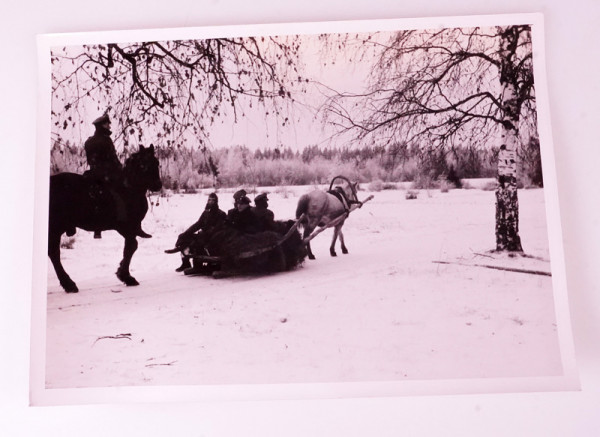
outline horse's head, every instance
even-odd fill
[[[154,153],[154,146],[145,147],[141,145],[138,151],[134,153],[125,161],[124,172],[127,182],[133,186],[154,191],[159,191],[162,187],[162,183],[160,177],[159,166],[159,162]]]
[[[359,188],[359,182],[355,182],[350,185],[353,194],[352,195],[352,200],[357,201],[358,201],[358,197],[357,192]]]

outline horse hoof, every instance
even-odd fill
[[[135,278],[128,274],[122,273],[124,272],[117,271],[116,275],[118,279],[122,281],[125,285],[130,286],[135,286],[139,285],[139,283]]]
[[[342,249],[342,253],[344,254],[348,254],[349,253],[347,249]]]
[[[135,278],[130,276],[130,277],[123,278],[119,278],[125,285],[130,286],[135,286],[139,285],[139,283]]]
[[[337,255],[337,253],[336,252],[332,250],[331,252],[330,250],[330,253],[332,257],[336,257]]]
[[[310,260],[315,260],[315,256],[314,255],[310,255],[309,253],[308,258]]]
[[[139,285],[139,283],[134,277],[130,277],[125,281],[124,281],[127,286],[135,286]]]
[[[129,275],[130,276],[123,276],[118,278],[126,285],[129,286],[135,286],[139,285],[139,282],[133,277]]]
[[[76,293],[79,291],[78,288],[75,283],[70,283],[72,284],[61,284],[65,291],[65,292],[70,293]]]

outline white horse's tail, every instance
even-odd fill
[[[308,208],[309,202],[310,200],[308,195],[304,194],[299,199],[296,211],[296,219],[299,219],[302,215],[303,214],[308,212]]]

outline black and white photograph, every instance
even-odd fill
[[[0,162],[3,238],[0,308],[0,434],[8,436],[160,437],[165,435],[206,437],[595,436],[600,426],[600,237],[598,120],[600,116],[598,1],[510,0],[490,4],[473,0],[405,2],[362,0],[245,1],[237,0],[106,1],[99,3],[27,0],[0,4],[2,158]]]
[[[32,403],[69,403],[69,394],[81,399],[86,389],[126,389],[190,386],[227,398],[248,398],[256,388],[266,397],[347,396],[562,390],[578,388],[572,353],[551,135],[548,119],[541,15],[349,22],[45,36],[39,38],[40,78],[48,105],[39,111],[48,135],[39,135],[46,194],[38,199],[41,221],[35,231],[48,235],[44,274],[34,285],[34,303],[43,315],[32,357]],[[246,387],[231,395],[232,386]]]

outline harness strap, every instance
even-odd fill
[[[341,188],[336,186],[333,190],[329,190],[328,193],[336,197],[342,204],[346,212],[349,211],[349,202],[345,194]]]
[[[352,204],[359,204],[361,208],[363,203],[357,200],[349,200],[346,195],[346,194],[341,187],[337,186],[333,190],[329,190],[328,193],[333,195],[340,200],[343,205],[346,212],[348,212]]]

